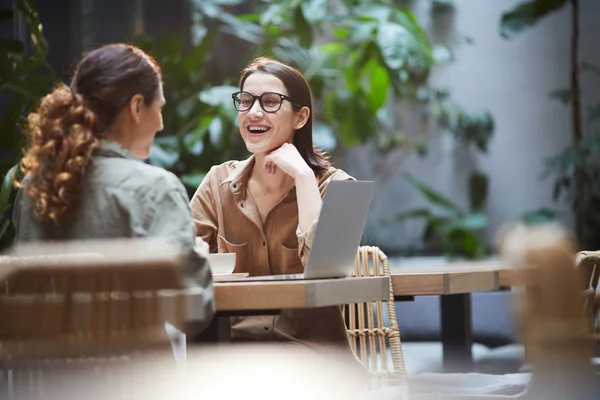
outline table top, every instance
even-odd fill
[[[482,291],[498,290],[504,287],[509,287],[521,284],[518,270],[499,260],[485,260],[481,261],[440,262],[429,264],[410,266],[391,266],[391,273],[395,296],[441,295],[467,293]]]
[[[387,300],[389,296],[389,277],[354,277],[352,278],[276,281],[250,281],[238,280],[214,283],[215,302],[217,311],[277,310],[291,308],[312,308],[382,300]]]

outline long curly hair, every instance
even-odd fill
[[[136,94],[142,94],[146,106],[150,105],[156,97],[161,80],[160,68],[154,59],[136,47],[122,44],[105,45],[87,54],[78,65],[69,88],[59,86],[43,98],[37,110],[29,115],[27,132],[30,143],[21,162],[21,167],[27,178],[24,191],[31,198],[34,215],[40,222],[50,222],[57,228],[69,217],[79,197],[79,188],[94,151],[110,126],[114,123],[118,115]]]

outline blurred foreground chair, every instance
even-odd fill
[[[180,328],[188,321],[204,319],[203,294],[202,288],[184,288],[182,276],[187,257],[178,247],[162,239],[125,239],[63,242],[21,245],[9,256],[0,258],[0,387],[0,399],[24,398],[43,387],[45,382],[73,370],[106,368],[129,361],[136,355],[149,351],[171,351],[165,328],[165,320]]]
[[[372,376],[372,388],[391,385],[407,388],[407,378],[402,349],[401,339],[396,316],[394,297],[392,281],[390,277],[389,290],[389,297],[384,305],[382,301],[347,305],[347,323],[351,347],[355,354]],[[378,247],[362,246],[358,251],[355,263],[355,276],[391,276],[387,257]],[[388,359],[388,348],[391,353],[391,365]],[[384,306],[389,317],[384,316]],[[384,325],[387,321],[389,326]]]
[[[589,316],[585,310],[587,294],[582,295],[581,282],[587,279],[583,268],[577,268],[574,246],[568,235],[556,225],[533,227],[516,226],[505,234],[499,253],[513,265],[525,266],[520,271],[526,284],[519,302],[518,314],[525,333],[524,339],[528,357],[534,367],[531,380],[523,392],[515,395],[467,395],[431,393],[418,395],[414,399],[482,399],[562,400],[572,398],[590,400],[600,398],[600,378],[595,372],[591,363],[593,349],[589,326]]]
[[[600,251],[582,251],[577,254],[575,261],[575,267],[582,270],[581,275],[582,275],[585,298],[584,303],[584,310],[590,321],[590,327],[596,348],[600,347],[600,293],[598,293],[598,286],[600,278]],[[598,351],[595,355],[599,356]]]

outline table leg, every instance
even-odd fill
[[[472,335],[471,306],[471,302],[470,293],[462,294],[444,295],[440,296],[441,312],[441,322],[444,372],[473,372],[473,362],[471,348],[473,342]]]
[[[197,343],[226,343],[231,341],[231,335],[230,328],[231,330],[230,320],[230,316],[220,316],[217,314],[213,319],[208,327],[199,335],[195,337],[188,339],[188,342]]]

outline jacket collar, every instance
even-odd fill
[[[138,160],[128,150],[123,147],[117,142],[104,139],[100,139],[100,143],[93,151],[93,155],[105,157],[114,157],[134,159]]]
[[[247,184],[249,177],[251,171],[255,163],[255,155],[251,155],[248,159],[239,163],[232,163],[230,167],[236,170],[224,180],[220,185],[227,184],[233,193],[239,193],[237,192],[245,193],[245,190],[243,190]]]

